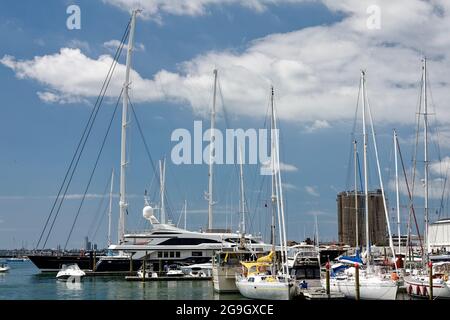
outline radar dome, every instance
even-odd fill
[[[145,206],[143,209],[143,217],[148,220],[153,216],[154,210],[151,206]]]

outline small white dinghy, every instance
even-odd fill
[[[61,269],[56,276],[57,279],[65,281],[71,279],[80,279],[86,275],[84,271],[81,270],[77,264],[72,264],[68,265],[63,265]]]
[[[0,272],[2,273],[6,272],[10,270],[10,267],[9,266],[5,264],[1,264],[0,267]]]

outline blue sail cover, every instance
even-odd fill
[[[337,260],[342,263],[345,263],[353,265],[358,264],[360,267],[363,263],[362,258],[361,258],[359,250],[357,250],[355,255],[353,256],[339,256]]]

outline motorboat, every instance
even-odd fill
[[[178,265],[173,264],[168,267],[166,274],[166,276],[171,277],[184,277],[185,275],[183,271],[182,271]]]
[[[77,264],[71,264],[69,265],[63,265],[60,271],[57,273],[56,278],[59,280],[70,280],[72,279],[79,280],[86,275],[84,271],[81,270]]]
[[[211,277],[212,275],[212,263],[204,263],[202,264],[196,264],[188,266],[182,267],[182,271],[190,277]]]
[[[0,267],[0,272],[4,273],[5,272],[9,271],[10,269],[10,267],[6,264],[1,264]]]

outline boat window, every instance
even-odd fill
[[[203,253],[200,251],[192,251],[192,256],[196,257],[203,256]]]
[[[167,258],[168,256],[168,252],[164,252],[164,257]]]
[[[176,252],[176,257],[179,258],[180,256],[180,252]]]
[[[251,276],[248,280],[248,282],[253,282],[256,280],[252,277]]]
[[[162,252],[159,251],[157,254],[158,254],[158,258],[162,258]]]
[[[170,257],[173,258],[175,254],[173,251],[171,252],[170,253]]]
[[[218,241],[211,239],[191,238],[173,238],[166,240],[159,244],[162,245],[196,245],[204,243],[220,243],[220,241]]]

